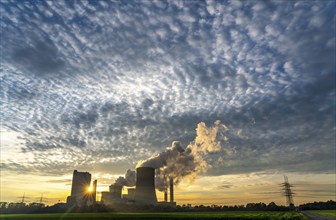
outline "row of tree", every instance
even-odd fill
[[[290,207],[279,206],[272,202],[267,205],[264,203],[248,203],[245,207],[244,205],[226,206],[217,205],[205,206],[206,205],[191,206],[190,204],[186,205],[168,206],[157,206],[145,205],[141,206],[132,204],[116,204],[112,206],[107,206],[103,204],[97,204],[89,206],[84,207],[68,206],[64,203],[60,203],[50,206],[46,206],[41,203],[32,203],[28,204],[22,203],[12,203],[0,202],[0,213],[4,214],[7,213],[54,213],[77,212],[111,212],[115,211],[134,212],[139,212],[143,211],[148,212],[152,211],[159,212],[165,212],[169,211],[180,212],[195,212],[228,211],[288,211]],[[317,202],[304,204],[299,206],[299,210],[336,210],[336,202],[331,200],[326,202]]]
[[[303,204],[299,206],[299,209],[302,210],[336,210],[336,202],[334,201],[330,200],[326,202],[316,202]]]

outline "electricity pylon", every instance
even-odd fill
[[[286,198],[286,203],[289,207],[290,209],[294,209],[295,207],[294,205],[293,194],[296,194],[292,192],[291,187],[293,187],[293,185],[289,183],[288,178],[285,174],[284,178],[284,182],[280,185],[284,188],[282,188],[283,192],[283,196],[284,194]]]

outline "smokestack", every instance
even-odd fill
[[[174,184],[173,177],[170,177],[170,202],[174,202]]]
[[[164,192],[164,202],[167,202],[168,201],[167,188]]]
[[[96,194],[97,184],[97,180],[95,180],[93,181],[92,194],[92,198],[94,205],[96,202]]]
[[[135,198],[135,202],[145,204],[153,204],[151,205],[157,204],[157,199],[155,191],[155,183],[154,179],[155,173],[155,169],[151,167],[140,167],[136,169],[136,187]]]

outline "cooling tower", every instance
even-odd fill
[[[150,204],[154,205],[157,204],[157,199],[155,189],[155,184],[154,179],[155,173],[155,169],[150,167],[139,167],[138,169],[137,167],[136,178],[136,184],[135,201],[136,203],[145,204]]]

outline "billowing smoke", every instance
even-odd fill
[[[126,172],[125,177],[121,176],[117,179],[116,179],[115,183],[122,186],[128,186],[130,187],[135,186],[136,180],[136,172],[133,170],[128,169]]]
[[[196,132],[196,138],[185,149],[181,146],[180,142],[176,141],[173,142],[171,147],[167,147],[166,150],[158,154],[152,156],[146,160],[138,162],[137,167],[152,167],[156,169],[156,177],[155,181],[157,189],[163,191],[167,189],[168,185],[168,177],[174,177],[174,184],[178,184],[182,178],[186,177],[193,181],[199,172],[203,172],[207,169],[208,165],[205,160],[207,156],[217,152],[221,149],[222,141],[227,141],[228,139],[224,134],[228,129],[225,125],[220,123],[220,121],[216,121],[213,127],[208,127],[202,122],[197,125]]]

